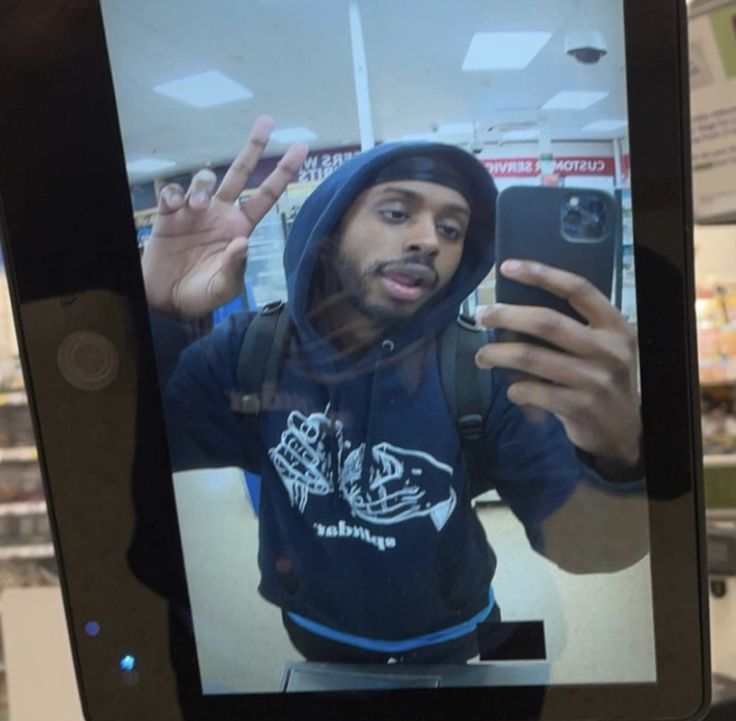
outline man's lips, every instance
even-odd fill
[[[392,298],[402,301],[415,301],[435,287],[438,281],[437,275],[435,270],[423,263],[405,262],[387,263],[379,269],[379,274],[388,293]]]

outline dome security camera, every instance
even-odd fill
[[[601,58],[607,54],[607,47],[601,31],[583,28],[568,32],[565,36],[565,52],[579,62],[586,64],[593,64],[598,62]]]

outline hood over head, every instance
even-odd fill
[[[307,316],[310,289],[314,272],[319,262],[321,246],[337,227],[348,208],[364,189],[387,181],[404,179],[424,180],[448,186],[461,193],[470,205],[471,213],[460,266],[444,290],[391,332],[391,339],[403,345],[422,336],[433,335],[455,318],[462,303],[491,269],[494,261],[494,233],[497,190],[492,179],[483,165],[469,153],[455,146],[422,142],[418,143],[386,143],[359,154],[339,167],[320,184],[306,200],[296,217],[287,240],[284,256],[290,314],[298,333],[313,351],[324,343],[324,351],[332,355],[329,344],[323,340]]]

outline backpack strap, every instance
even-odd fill
[[[493,487],[493,482],[489,480],[488,471],[490,467],[490,451],[483,442],[483,427],[491,404],[492,392],[490,371],[480,369],[475,363],[475,354],[488,340],[486,334],[473,320],[460,315],[456,322],[449,325],[440,333],[438,340],[439,368],[444,394],[451,413],[456,421],[466,469],[471,486],[472,496],[480,495]]]
[[[290,325],[286,305],[282,300],[265,305],[251,320],[245,333],[238,361],[236,381],[239,395],[239,412],[252,417],[253,421],[257,420],[261,410],[268,408],[272,403],[283,367],[290,335]]]

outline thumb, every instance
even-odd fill
[[[247,254],[248,240],[244,237],[237,237],[231,241],[222,253],[220,263],[220,268],[213,277],[208,293],[219,302],[226,302],[230,300],[241,292],[244,284],[244,277]]]
[[[244,235],[233,239],[223,251],[221,259],[221,272],[227,276],[235,274],[243,274],[247,258],[248,240]]]

